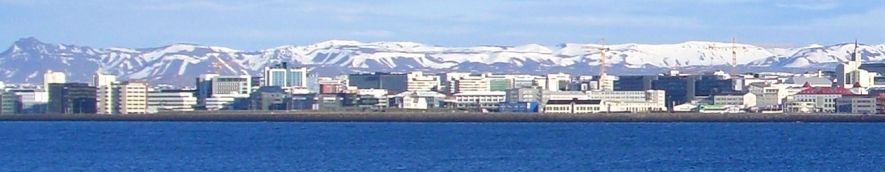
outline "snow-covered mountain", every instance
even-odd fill
[[[509,46],[444,47],[411,42],[365,42],[334,40],[303,46],[290,45],[257,51],[243,51],[222,47],[188,44],[176,44],[154,48],[135,49],[125,48],[95,48],[73,45],[44,43],[34,38],[24,38],[17,41],[8,49],[0,54],[0,80],[12,82],[42,82],[42,73],[48,70],[67,72],[71,81],[88,81],[95,72],[99,70],[130,79],[144,79],[157,83],[190,84],[199,74],[216,72],[212,65],[220,65],[218,72],[225,74],[246,74],[259,75],[264,67],[277,62],[286,62],[309,67],[314,74],[329,75],[356,72],[402,72],[419,70],[432,72],[455,71],[510,73],[541,73],[564,72],[579,74],[596,74],[600,60],[600,45],[567,43],[555,46],[546,46],[535,44]],[[609,72],[619,75],[654,74],[670,68],[690,68],[706,70],[726,69],[731,61],[731,49],[710,47],[731,47],[731,43],[703,42],[694,41],[675,44],[622,44],[604,46],[610,49],[606,54]],[[751,45],[739,44],[737,49],[738,61],[742,69],[755,71],[764,70],[776,71],[814,67],[829,67],[846,60],[854,44],[841,44],[829,46],[816,45],[799,48],[764,48]],[[885,45],[868,46],[862,44],[863,60],[875,62],[885,61]]]

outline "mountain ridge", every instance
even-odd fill
[[[123,79],[143,79],[156,83],[187,85],[199,74],[215,72],[212,64],[218,64],[222,67],[218,72],[225,74],[245,74],[258,75],[264,67],[276,62],[283,62],[308,67],[314,74],[331,75],[356,72],[400,72],[413,71],[440,72],[454,71],[475,72],[503,72],[537,74],[559,72],[579,74],[595,74],[600,62],[600,44],[565,43],[554,46],[531,44],[508,46],[492,46],[446,47],[414,42],[363,42],[347,40],[331,40],[305,45],[285,45],[261,50],[247,51],[218,46],[184,43],[178,43],[152,48],[94,48],[87,46],[45,43],[32,36],[18,40],[0,54],[0,80],[11,82],[37,83],[42,81],[41,74],[47,70],[67,72],[71,81],[88,81],[92,74],[99,70],[119,76]],[[607,45],[607,65],[611,74],[622,75],[655,74],[673,68],[692,68],[699,71],[723,69],[729,68],[731,60],[731,48],[709,48],[712,47],[732,47],[731,43],[701,41],[688,41],[674,44],[644,44],[632,43]],[[847,60],[855,45],[848,43],[825,46],[810,45],[798,48],[767,48],[746,44],[737,44],[738,63],[742,71],[770,71],[801,70],[805,68],[826,68]],[[885,45],[860,45],[864,62],[885,62]]]

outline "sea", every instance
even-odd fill
[[[0,171],[881,171],[885,170],[885,125],[873,123],[406,123],[388,122],[366,123],[333,122],[325,123],[281,122],[0,122]]]

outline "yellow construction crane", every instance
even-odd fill
[[[731,69],[731,73],[729,73],[733,76],[737,76],[737,57],[736,53],[738,48],[745,49],[749,47],[743,46],[737,46],[735,37],[733,37],[731,43],[733,44],[730,46],[719,46],[711,45],[707,48],[712,49],[724,49],[731,50],[732,56]]]
[[[603,86],[603,82],[605,82],[606,72],[606,52],[611,49],[609,49],[606,45],[606,43],[604,39],[602,39],[600,45],[601,46],[595,46],[585,45],[584,48],[596,49],[600,51],[600,61],[599,70],[598,89],[602,89],[601,87]]]

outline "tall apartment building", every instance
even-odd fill
[[[114,84],[113,92],[114,92],[113,102],[115,106],[118,111],[114,114],[143,114],[147,113],[148,105],[148,90],[149,84],[145,81],[128,81],[117,84]]]
[[[113,104],[114,93],[113,88],[113,84],[117,82],[115,75],[104,74],[98,71],[93,77],[92,82],[92,86],[96,87],[97,91],[96,95],[97,97],[97,113],[102,114],[113,114],[116,110]]]
[[[297,67],[297,68],[289,66],[286,62],[266,67],[264,70],[264,81],[261,86],[277,86],[286,89],[295,87],[296,88],[308,88],[308,82],[307,69],[303,67]]]

